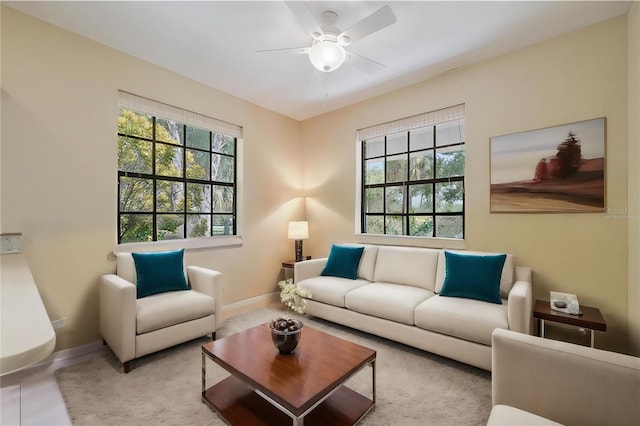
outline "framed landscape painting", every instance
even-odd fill
[[[605,212],[605,147],[606,121],[604,117],[549,128],[506,135],[491,138],[490,193],[490,212]]]

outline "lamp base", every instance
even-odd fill
[[[295,240],[295,262],[299,262],[303,260],[303,244],[302,240]]]

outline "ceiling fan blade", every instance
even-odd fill
[[[285,3],[305,30],[316,40],[322,39],[325,34],[311,13],[305,2],[301,1],[286,1]]]
[[[389,6],[385,6],[352,26],[341,33],[338,37],[339,40],[343,40],[344,44],[348,44],[363,38],[392,24],[397,20],[395,15]]]
[[[357,68],[366,73],[370,74],[374,74],[384,69],[385,65],[368,58],[364,57],[353,52],[348,52],[347,57],[348,55],[347,63]]]
[[[279,52],[297,54],[308,54],[308,53],[310,49],[309,47],[298,47],[294,48],[287,48],[269,49],[257,50],[256,53],[271,52]]]

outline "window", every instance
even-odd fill
[[[236,225],[237,169],[237,138],[240,128],[235,126],[129,94],[120,91],[117,138],[118,150],[118,243],[144,242],[225,235],[237,235]],[[225,124],[231,131],[225,133]]]
[[[464,194],[465,144],[464,105],[457,106],[358,131],[361,148],[361,233],[366,234],[403,235],[407,236],[464,239]]]

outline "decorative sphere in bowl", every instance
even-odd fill
[[[293,353],[300,339],[303,326],[302,321],[288,318],[278,318],[271,321],[269,325],[270,325],[272,341],[281,354],[289,354]]]

